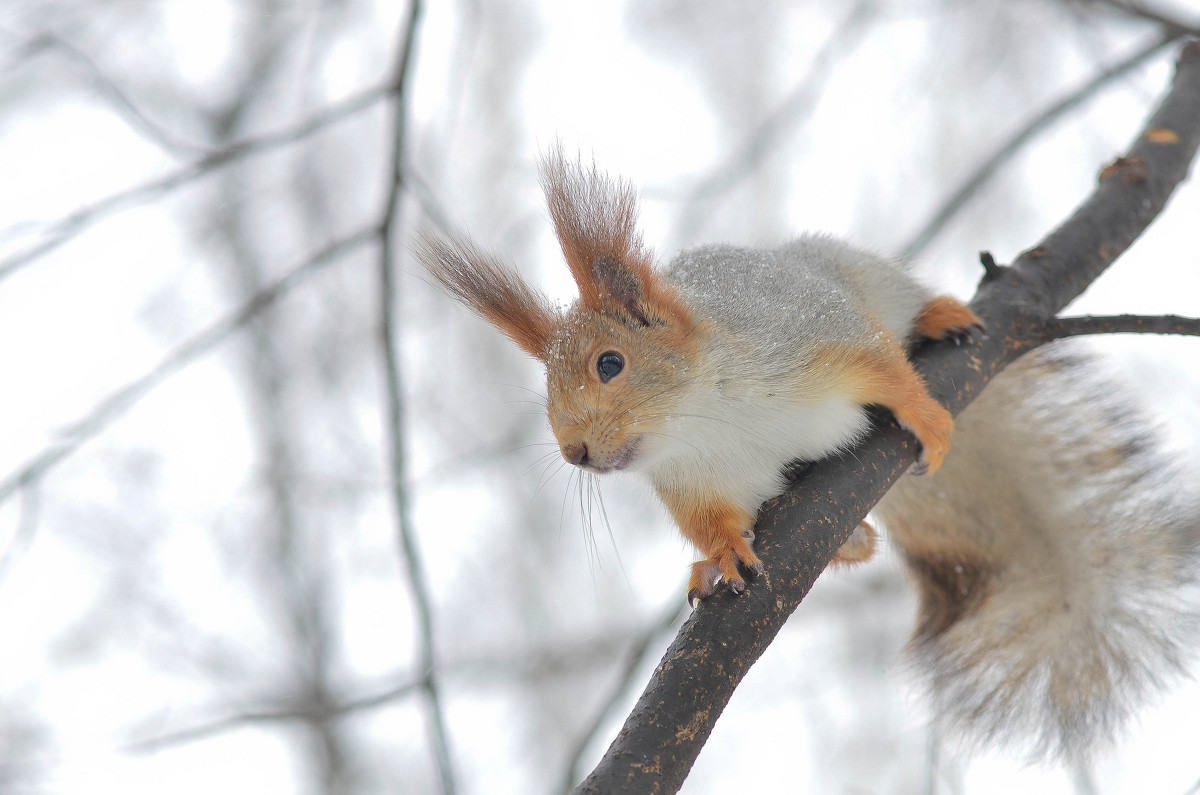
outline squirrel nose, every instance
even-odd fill
[[[586,466],[589,462],[587,446],[583,443],[577,443],[563,446],[561,451],[564,458],[570,463],[577,466]]]

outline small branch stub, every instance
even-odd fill
[[[1005,268],[997,263],[990,251],[981,251],[979,255],[980,261],[984,269],[984,275],[981,280],[981,284],[989,282],[998,278],[1003,274]]]

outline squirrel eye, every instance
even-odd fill
[[[606,383],[616,376],[623,370],[625,363],[624,357],[619,353],[615,351],[606,351],[598,357],[596,366],[601,382]]]

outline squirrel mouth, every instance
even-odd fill
[[[602,463],[590,458],[585,445],[584,450],[578,461],[568,457],[568,461],[588,470],[601,474],[624,469],[634,462],[638,454],[640,447],[641,437],[639,436],[629,441],[614,455]]]
[[[627,442],[610,465],[610,469],[617,470],[622,470],[629,466],[636,458],[640,448],[641,437],[639,436]]]

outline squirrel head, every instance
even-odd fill
[[[644,248],[637,226],[637,205],[632,187],[576,160],[571,162],[558,146],[541,159],[539,171],[555,230],[580,298],[565,312],[554,308],[543,294],[530,287],[514,270],[467,242],[452,242],[426,235],[418,241],[417,254],[433,277],[454,296],[547,366],[548,418],[566,461],[600,473],[640,463],[654,443],[655,433],[678,407],[692,366],[699,353],[695,318],[673,287],[654,272],[651,253]]]

